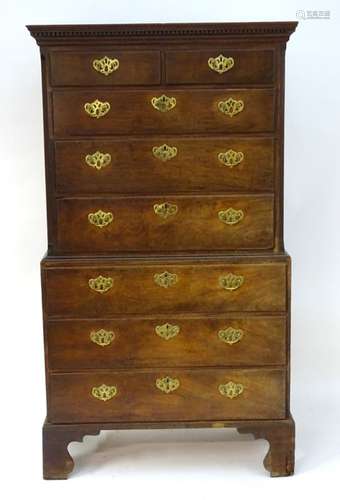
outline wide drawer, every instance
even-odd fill
[[[61,199],[57,201],[57,252],[74,253],[72,252],[95,253],[119,251],[166,251],[248,249],[269,249],[273,247],[273,208],[274,200],[272,195],[261,196],[190,196],[95,198],[87,199]]]
[[[49,376],[48,419],[51,423],[81,422],[147,421],[198,420],[259,419],[285,418],[285,371],[277,369],[202,369],[188,370],[171,368],[159,370],[125,371],[73,374],[55,374]]]
[[[219,366],[266,365],[284,364],[286,359],[286,316],[192,316],[194,317],[170,315],[150,318],[141,317],[136,318],[81,320],[49,320],[45,323],[49,370],[70,371],[101,369],[111,369],[123,367]]]
[[[159,51],[114,51],[110,50],[98,51],[86,52],[54,51],[50,52],[50,77],[52,85],[59,86],[93,85],[98,86],[129,85],[154,84],[159,84],[161,71]]]
[[[172,84],[206,83],[209,84],[251,84],[262,83],[271,84],[274,80],[274,50],[240,50],[220,47],[207,50],[195,50],[169,51],[165,53],[166,76],[166,82]]]
[[[180,263],[167,262],[148,263],[142,260],[133,264],[83,265],[60,262],[57,266],[43,266],[44,290],[44,310],[47,315],[70,317],[105,317],[116,314],[125,314],[200,313],[220,313],[232,311],[261,311],[286,312],[286,300],[287,264],[283,262],[238,264],[230,262],[220,263]]]
[[[202,133],[211,132],[271,132],[274,128],[274,91],[270,89],[254,89],[246,90],[234,89],[176,90],[171,88],[161,89],[157,88],[152,90],[118,91],[97,90],[93,91],[56,91],[52,93],[54,133],[56,137],[115,134],[181,133],[190,132]],[[169,111],[162,111],[164,106],[163,95],[170,100]]]
[[[168,192],[172,193],[190,191],[269,191],[273,190],[274,168],[274,139],[249,137],[245,138],[218,137],[188,138],[169,136],[161,139],[132,139],[64,141],[55,141],[56,186],[57,191],[63,193],[135,193]]]

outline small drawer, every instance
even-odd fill
[[[170,84],[193,84],[197,83],[206,84],[272,84],[274,81],[274,56],[275,52],[272,50],[240,50],[224,48],[212,48],[208,50],[176,51],[168,51],[165,56],[166,72],[166,82]]]
[[[58,193],[139,193],[204,191],[208,192],[229,191],[273,191],[274,176],[274,140],[270,138],[237,138],[223,137],[186,138],[175,136],[168,136],[161,139],[134,139],[59,141],[55,142],[56,185]]]
[[[287,262],[276,262],[238,263],[233,259],[218,262],[203,263],[200,259],[175,263],[168,260],[154,262],[141,260],[129,261],[124,262],[109,260],[99,266],[97,261],[67,262],[62,260],[52,266],[48,261],[43,267],[43,271],[46,315],[79,318],[109,317],[115,314],[136,314],[219,313],[235,311],[286,312],[287,278]]]
[[[96,253],[126,251],[158,251],[215,250],[248,249],[271,249],[273,245],[273,195],[251,196],[205,196],[176,196],[100,198],[82,199],[66,198],[57,200],[57,240],[56,251],[64,253]]]
[[[125,85],[160,84],[160,52],[156,51],[114,51],[105,49],[100,51],[83,52],[53,51],[50,54],[50,71],[51,85],[56,86],[102,86]]]
[[[232,89],[205,89],[181,90],[169,88],[152,90],[112,91],[98,89],[92,92],[79,90],[54,91],[52,96],[53,108],[54,133],[56,138],[75,136],[89,136],[133,134],[185,133],[230,132],[272,132],[274,128],[274,91],[270,89],[252,89],[248,90]]]
[[[50,370],[67,372],[98,369],[109,369],[129,367],[177,367],[196,366],[200,367],[235,366],[284,365],[286,360],[286,316],[200,316],[184,316],[169,315],[160,317],[134,317],[118,319],[74,320],[48,320],[45,325],[47,337],[48,365]]]
[[[264,419],[285,418],[286,414],[285,402],[286,394],[285,371],[278,369],[185,369],[164,368],[133,371],[115,371],[73,374],[54,374],[49,376],[48,420],[53,423],[90,422],[116,422],[172,421],[248,419]]]

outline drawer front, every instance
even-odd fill
[[[50,72],[51,84],[57,86],[75,86],[79,85],[96,86],[130,85],[153,84],[160,84],[160,51],[140,51],[132,52],[104,50],[102,51],[83,52],[54,51],[50,53]]]
[[[154,314],[192,312],[221,313],[231,311],[286,311],[286,276],[287,268],[285,263],[231,264],[168,264],[159,265],[141,263],[137,265],[127,265],[62,268],[45,268],[45,314],[69,317],[103,317],[115,314]]]
[[[286,321],[285,316],[260,317],[256,316],[246,317],[239,316],[215,317],[185,317],[171,315],[167,317],[82,320],[51,320],[46,322],[48,361],[50,370],[69,371],[100,369],[111,369],[122,367],[220,366],[265,365],[285,364],[286,355]]]
[[[245,138],[247,139],[223,138],[181,138],[174,135],[160,139],[145,139],[133,140],[119,139],[107,141],[94,140],[88,141],[55,141],[56,185],[58,191],[62,193],[90,193],[95,192],[128,193],[175,192],[196,191],[269,191],[273,189],[274,169],[274,139]]]
[[[192,84],[197,83],[210,84],[253,84],[262,83],[271,84],[274,80],[274,50],[239,50],[224,48],[212,49],[206,50],[184,51],[170,51],[165,54],[166,74],[166,81],[170,84]]]
[[[219,196],[181,196],[117,198],[63,199],[57,201],[58,222],[57,227],[57,247],[59,252],[74,252],[95,253],[117,251],[163,251],[246,249],[269,249],[273,247],[273,195],[265,196]]]
[[[261,89],[241,90],[237,89],[213,90],[173,90],[172,88],[158,89],[143,91],[118,91],[114,92],[105,90],[91,91],[54,91],[53,96],[53,109],[54,133],[56,137],[91,135],[141,133],[146,134],[150,133],[221,132],[271,132],[274,128],[274,94],[272,89]],[[163,106],[162,101],[152,101],[159,98],[164,94],[169,100],[167,106],[172,108],[162,112]],[[228,115],[225,110],[234,115]]]
[[[271,418],[285,418],[285,371],[277,369],[250,369],[246,370],[222,369],[206,369],[186,370],[170,369],[139,371],[125,371],[78,374],[55,374],[49,376],[49,393],[48,420],[53,423],[74,422],[154,421],[191,420],[214,420]]]

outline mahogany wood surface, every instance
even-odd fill
[[[66,445],[86,435],[113,428],[232,427],[268,440],[271,445],[264,465],[272,476],[286,476],[294,472],[294,423],[290,415],[290,260],[284,250],[283,237],[284,64],[286,43],[298,23],[234,23],[28,26],[41,50],[48,230],[48,252],[42,263],[42,275],[47,405],[47,418],[43,428],[44,478],[52,479],[66,478],[74,466]],[[110,103],[110,111],[99,119],[88,116],[83,105],[97,100]],[[119,67],[108,76],[95,70],[93,62],[105,56],[119,60]],[[89,223],[88,215],[100,210],[113,212],[113,222],[102,229]],[[208,67],[209,58],[221,55],[234,59],[233,67],[220,74]],[[220,112],[217,104],[230,98],[244,102],[244,109],[232,117]],[[219,221],[218,212],[230,208],[243,211],[244,218],[233,226]],[[106,402],[92,396],[93,386],[116,385],[118,394]],[[243,385],[244,391],[233,399],[221,395],[218,386],[231,380]],[[167,376],[179,379],[179,387],[168,395],[156,388],[155,379]],[[223,343],[217,332],[228,327],[243,330],[243,337],[234,344]],[[114,332],[111,344],[99,347],[89,338],[92,331],[103,329]],[[100,170],[88,164],[85,157],[98,151],[112,155],[108,164]],[[165,113],[153,108],[152,97],[176,97],[176,106]],[[113,278],[112,288],[100,294],[89,286],[89,280],[101,276]],[[176,214],[164,220],[155,214],[154,205],[166,202],[178,205]],[[233,291],[222,288],[220,279],[230,273],[243,276],[243,284]],[[165,144],[177,148],[173,159],[163,162],[153,154],[153,148]],[[166,323],[179,325],[178,334],[167,341],[156,333],[155,327]],[[244,156],[237,165],[224,166],[217,155],[230,149]],[[177,275],[177,281],[167,288],[157,285],[155,275],[166,272]]]
[[[57,237],[57,246],[61,254],[71,253],[82,254],[107,252],[142,251],[147,252],[158,251],[169,252],[173,251],[208,250],[269,249],[274,247],[273,230],[273,207],[274,201],[272,195],[260,196],[202,196],[183,196],[99,198],[66,198],[58,200],[57,207],[58,232]],[[89,222],[88,215],[99,210],[113,215],[112,223],[104,227],[99,227]],[[219,219],[219,213],[231,208],[243,212],[243,219],[230,226]],[[177,206],[177,213],[164,219],[155,212],[154,207],[165,203]]]
[[[162,369],[108,371],[67,374],[51,374],[49,385],[49,421],[53,423],[134,421],[138,422],[178,420],[230,419],[253,418],[284,418],[286,414],[285,403],[285,377],[283,369],[239,369],[211,368],[197,369],[164,368]],[[97,400],[91,393],[93,387],[98,387],[103,384],[116,387],[117,395],[108,401]],[[228,383],[230,380],[244,386],[243,393],[232,399],[219,393],[219,385]],[[168,376],[177,379],[181,385],[168,395],[156,387],[156,379]]]
[[[266,439],[270,446],[264,461],[264,466],[272,477],[288,476],[294,473],[295,424],[291,416],[285,419],[267,420],[259,420],[187,421],[157,422],[140,423],[122,422],[109,423],[66,424],[52,424],[46,421],[43,427],[44,473],[44,479],[67,479],[74,466],[74,462],[67,449],[69,443],[75,441],[82,441],[85,435],[98,435],[100,430],[121,429],[138,429],[181,428],[225,428],[236,427],[239,433],[251,433],[257,438]]]
[[[64,267],[62,263],[43,269],[43,284],[45,291],[45,313],[50,316],[71,317],[103,317],[114,314],[146,314],[169,313],[221,313],[233,311],[262,312],[286,312],[287,304],[287,263],[282,262],[268,263],[248,263],[246,258],[242,260],[242,264],[234,264],[231,257],[228,263],[223,264],[194,261],[183,263],[166,262],[160,265],[157,261],[139,262],[132,264],[107,262],[104,267],[98,260],[95,265],[84,266],[80,260],[71,263],[73,267]],[[108,277],[113,279],[113,287],[104,293],[98,293],[89,287],[89,280],[99,276]],[[238,289],[231,291],[223,288],[219,280],[230,273],[243,276],[244,282]],[[177,276],[177,283],[167,288],[158,285],[155,281],[155,274],[162,274],[166,271]]]
[[[55,141],[56,189],[59,194],[125,193],[156,194],[204,192],[273,192],[275,171],[274,166],[274,140],[270,138],[224,136],[214,137],[155,136],[151,138],[137,138],[125,139],[119,138],[103,139]],[[85,157],[97,151],[111,155],[111,163],[99,170],[86,164]],[[230,150],[243,153],[243,161],[232,167],[225,166],[218,159],[218,154]],[[164,162],[153,155],[153,148],[164,144],[177,148],[177,156]]]
[[[273,84],[275,77],[274,54],[274,50],[242,50],[231,48],[227,46],[228,45],[207,50],[192,50],[188,51],[184,50],[180,51],[171,50],[165,52],[165,60],[166,82],[169,84],[195,84],[199,83],[206,84],[257,84],[261,83],[266,84]],[[236,61],[236,65],[233,69],[221,74],[209,70],[207,63],[208,59],[226,53]]]
[[[194,316],[173,314],[155,317],[127,317],[111,319],[99,318],[94,319],[46,320],[46,331],[49,356],[49,364],[51,371],[75,371],[132,367],[169,367],[202,366],[282,365],[286,364],[286,319],[284,315],[261,316],[242,313],[242,315],[233,314],[213,316]],[[219,332],[231,328],[242,331],[242,339],[233,344],[228,344],[219,337]],[[112,343],[104,346],[94,343],[91,339],[91,333],[103,330],[113,333]],[[158,335],[156,328],[165,324],[176,325],[180,331],[174,337],[167,339]]]
[[[294,474],[295,458],[295,425],[294,420],[291,418],[286,421],[273,423],[266,426],[255,425],[251,423],[248,428],[247,426],[238,427],[238,432],[243,434],[246,433],[252,433],[256,439],[266,439],[269,443],[270,447],[264,460],[264,468],[270,472],[271,477],[276,477],[289,476]]]
[[[193,87],[189,90],[169,89],[162,86],[156,89],[144,90],[118,90],[114,91],[102,90],[56,90],[51,94],[54,134],[55,138],[86,136],[138,134],[191,133],[274,132],[274,94],[272,89],[200,89]],[[105,115],[98,119],[89,116],[84,109],[84,104],[93,102],[97,99],[110,105],[110,109]],[[237,101],[242,100],[244,104],[244,110],[231,117],[221,112],[218,107],[219,102],[228,100],[230,98]],[[164,94],[176,100],[176,107],[166,112],[162,112],[154,108],[151,101],[154,97],[159,97]]]
[[[90,52],[51,52],[50,57],[50,72],[51,84],[54,86],[72,86],[83,85],[87,86],[116,85],[134,84],[132,85],[155,84],[160,84],[161,75],[160,51],[138,51],[134,52],[126,51],[110,51],[105,50],[105,56],[117,59],[119,62],[119,68],[110,75],[109,79],[104,75],[93,70],[93,61],[102,58],[97,49]]]

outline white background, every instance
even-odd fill
[[[339,24],[340,6],[334,1],[244,1],[190,0],[158,1],[24,0],[0,0],[1,104],[0,108],[1,236],[1,420],[1,490],[7,489],[2,498],[28,496],[51,499],[76,495],[86,499],[104,496],[119,499],[159,499],[274,498],[278,499],[292,495],[338,497],[338,481],[340,470],[340,363],[339,251],[340,239],[340,205],[339,196],[340,164],[339,103],[340,99]],[[302,20],[288,44],[286,79],[285,208],[285,243],[293,259],[292,384],[292,410],[297,426],[296,476],[288,478],[270,479],[262,468],[262,459],[268,447],[266,441],[253,441],[250,436],[238,436],[234,430],[153,431],[106,432],[69,446],[76,459],[76,468],[70,481],[42,481],[41,476],[41,427],[45,414],[43,354],[39,262],[46,248],[46,230],[40,66],[38,47],[25,29],[25,24],[242,21],[296,20],[296,10],[331,10],[331,20]]]

